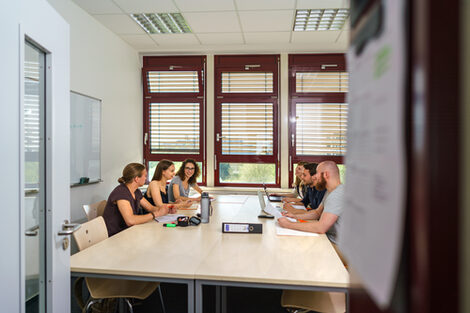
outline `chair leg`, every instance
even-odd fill
[[[132,305],[129,300],[130,299],[124,298],[124,302],[128,305],[129,311],[131,313],[133,313],[133,309]]]
[[[161,285],[159,285],[158,288],[159,295],[160,299],[163,312],[164,313],[166,313],[165,307],[162,294],[161,289]]]
[[[101,299],[92,299],[88,300],[87,304],[84,309],[84,312],[88,313],[92,306],[96,303],[101,302]]]

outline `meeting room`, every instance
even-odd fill
[[[470,4],[464,1],[379,0],[23,0],[0,3],[4,18],[0,20],[1,37],[7,49],[2,50],[1,119],[4,172],[2,197],[5,201],[1,249],[8,257],[2,258],[2,312],[41,313],[117,312],[276,313],[320,312],[325,313],[407,313],[470,312],[470,268],[470,199],[469,186],[470,123]]]

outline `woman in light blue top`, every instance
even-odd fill
[[[200,174],[200,169],[195,160],[191,159],[185,159],[175,176],[171,181],[169,185],[168,192],[169,201],[188,200],[189,198],[190,187],[193,187],[198,193],[202,194],[202,189],[196,184],[197,178]],[[199,200],[200,196],[198,199],[191,199],[194,200]]]

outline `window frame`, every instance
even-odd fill
[[[347,92],[296,92],[296,72],[337,72],[342,71],[347,72],[345,54],[290,54],[288,58],[289,60],[289,97],[288,95],[289,107],[288,140],[289,144],[289,187],[293,182],[294,165],[301,161],[313,162],[318,163],[327,160],[331,160],[339,164],[344,164],[344,156],[315,155],[303,156],[296,155],[296,146],[297,142],[296,133],[296,107],[297,103],[346,103]],[[336,67],[331,67],[321,68],[326,64],[336,64]]]
[[[206,60],[206,56],[143,56],[142,76],[143,92],[143,136],[142,140],[143,144],[144,162],[145,166],[149,169],[149,161],[157,162],[163,159],[168,159],[172,161],[183,161],[188,158],[192,158],[203,165],[201,169],[202,181],[199,185],[206,185],[207,179],[206,144],[206,136],[207,132],[206,125],[206,83],[207,79]],[[200,133],[199,154],[152,154],[150,150],[150,103],[199,103],[199,110],[200,118],[199,129]],[[150,93],[148,86],[147,73],[152,71],[198,71],[198,76],[199,92],[168,92]],[[149,182],[152,177],[148,177]]]
[[[278,119],[279,105],[279,93],[280,55],[216,55],[214,58],[214,151],[215,158],[214,163],[214,186],[223,186],[258,187],[263,185],[258,183],[222,183],[219,176],[220,163],[244,163],[275,164],[275,184],[265,184],[270,187],[280,187],[280,160],[278,139],[279,137],[279,123]],[[273,103],[273,155],[222,155],[222,143],[217,141],[217,134],[222,132],[222,103]],[[265,93],[222,93],[222,73],[226,72],[273,72],[273,91]],[[250,65],[259,63],[260,67],[245,70],[245,65]]]

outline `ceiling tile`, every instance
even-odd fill
[[[199,12],[216,11],[220,11],[235,10],[234,3],[233,5],[233,0],[196,0],[198,1],[192,0],[175,0],[176,5],[177,5],[181,12]]]
[[[149,36],[149,35],[144,34],[146,35],[121,35],[120,37],[130,45],[137,50],[144,49],[157,48],[158,46]]]
[[[118,15],[94,15],[95,18],[104,25],[112,31],[117,34],[146,34],[144,30],[134,21],[127,15],[123,14]]]
[[[291,31],[288,32],[262,32],[244,33],[244,36],[247,44],[271,43],[289,43]]]
[[[234,44],[242,44],[244,43],[243,38],[241,33],[212,33],[208,34],[207,33],[203,34],[197,34],[197,36],[203,45],[213,45]]]
[[[152,34],[154,35],[150,35],[154,41],[158,43],[159,46],[170,46],[191,45],[201,45],[194,34]]]
[[[299,44],[314,44],[319,43],[317,44],[328,43],[334,43],[337,39],[341,31],[306,31],[302,32],[292,32],[292,43]]]
[[[334,8],[349,8],[349,2],[344,0],[297,0],[297,9],[315,9]]]
[[[292,30],[295,11],[293,10],[280,10],[278,11],[243,11],[239,12],[240,19],[243,31],[246,32],[271,31],[288,31]]]
[[[194,33],[201,33],[224,32],[228,33],[233,32],[239,32],[241,31],[237,16],[235,12],[210,12],[200,13],[194,12],[196,13],[184,13],[183,16]]]
[[[172,0],[113,0],[119,7],[127,13],[167,13],[178,12],[177,8]]]
[[[295,9],[295,0],[255,0],[257,1],[249,0],[235,0],[238,10],[265,10],[288,9]]]
[[[91,14],[121,14],[123,13],[121,9],[111,0],[73,0],[76,4],[86,11]]]

